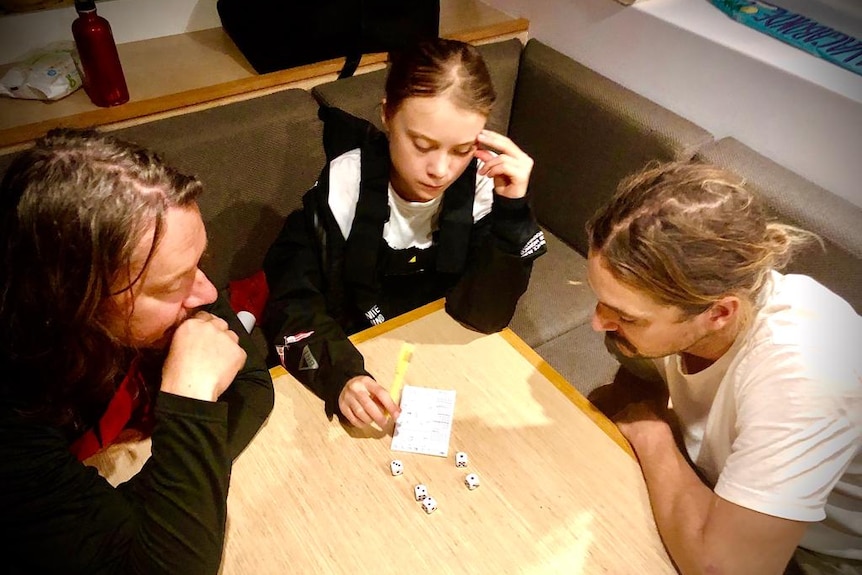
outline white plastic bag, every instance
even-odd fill
[[[32,54],[14,65],[0,80],[0,94],[14,98],[45,100],[57,100],[70,94],[82,86],[82,78],[73,58],[74,46],[70,45],[56,45],[44,48]]]

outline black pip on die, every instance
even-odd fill
[[[471,473],[473,474],[468,474],[465,478],[464,482],[468,489],[473,490],[480,486],[480,482],[478,474]]]
[[[414,496],[417,501],[422,501],[426,499],[428,495],[427,487],[423,484],[417,484],[414,488]]]
[[[422,506],[426,513],[430,514],[437,509],[437,504],[434,498],[430,496],[426,496],[422,502]]]

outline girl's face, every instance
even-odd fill
[[[440,196],[464,171],[473,157],[477,144],[477,136],[484,128],[487,117],[477,112],[458,107],[446,96],[414,97],[405,99],[392,117],[382,119],[389,131],[389,148],[392,165],[391,181],[396,193],[406,201],[425,202]]]

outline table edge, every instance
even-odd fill
[[[614,423],[609,419],[513,331],[507,327],[498,333],[534,367],[545,377],[570,401],[579,409],[613,441],[634,459],[636,457],[630,445]],[[445,299],[439,299],[406,313],[352,335],[349,339],[354,345],[364,342],[405,325],[413,321],[445,308]],[[275,378],[289,373],[281,366],[276,366],[270,369],[271,377]]]
[[[577,407],[588,417],[618,445],[634,459],[635,455],[629,443],[611,420],[596,407],[567,380],[549,364],[533,349],[509,328],[505,328],[499,334],[511,345]]]

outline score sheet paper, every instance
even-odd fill
[[[455,398],[456,394],[455,390],[445,390],[405,385],[402,391],[400,406],[401,413],[396,422],[391,443],[391,450],[447,457],[454,413]]]

